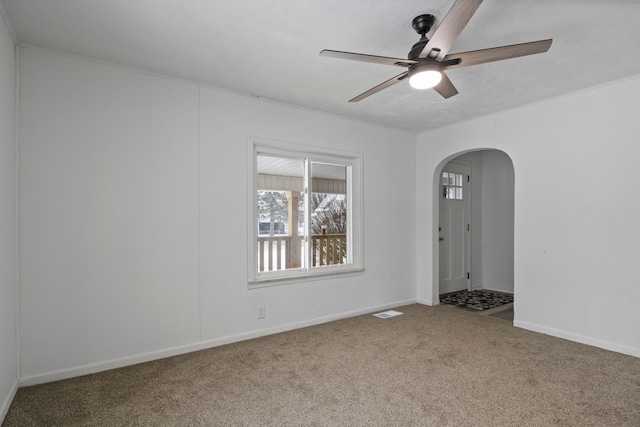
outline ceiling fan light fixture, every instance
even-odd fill
[[[441,68],[436,64],[425,64],[412,67],[409,71],[409,84],[415,89],[425,89],[432,88],[439,84],[442,78]]]

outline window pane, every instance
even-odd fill
[[[442,184],[445,186],[449,185],[448,184],[448,175],[450,175],[446,172],[443,172],[442,179]]]
[[[461,187],[457,187],[456,190],[456,199],[461,200],[463,199],[462,194],[462,189]]]
[[[456,174],[456,186],[461,187],[462,185],[462,178],[463,178],[462,174]]]
[[[307,152],[303,146],[273,141],[264,144],[250,137],[252,160],[249,164],[250,174],[248,185],[251,189],[249,198],[250,212],[248,218],[249,240],[248,261],[248,280],[250,288],[266,285],[270,286],[297,280],[302,277],[311,277],[363,270],[362,171],[362,155],[357,153],[337,152]],[[224,200],[220,200],[220,209],[224,208]]]
[[[257,210],[256,214],[258,234],[257,272],[292,269],[304,267],[303,238],[300,234],[300,229],[304,230],[304,203],[301,203],[304,177],[304,161],[300,159],[294,159],[257,155]]]
[[[455,199],[455,187],[449,187],[448,190],[448,194],[447,198],[451,199]]]
[[[311,168],[312,188],[310,194],[310,215],[312,267],[317,267],[347,263],[347,187],[346,183],[347,170],[346,166],[315,162],[311,162]]]

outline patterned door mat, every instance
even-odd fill
[[[484,310],[489,309],[513,302],[513,295],[501,293],[479,290],[469,292],[465,291],[452,294],[444,295],[440,297],[440,302],[444,304],[450,304],[460,307],[464,307],[479,310]]]

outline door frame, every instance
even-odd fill
[[[430,250],[418,243],[418,260],[426,258],[430,260],[430,267],[423,271],[428,275],[421,275],[421,269],[418,267],[418,303],[433,306],[440,304],[439,291],[439,243],[438,239],[439,235],[438,229],[440,221],[440,205],[438,196],[440,191],[440,178],[445,165],[455,159],[465,154],[481,151],[497,151],[503,153],[510,160],[514,175],[513,179],[517,182],[517,168],[512,156],[507,152],[501,149],[493,147],[485,147],[481,146],[455,152],[443,158],[435,164],[431,177],[431,190],[428,196],[430,201],[425,207],[429,206],[431,213],[431,224],[425,224],[425,228],[419,227],[418,239],[424,235],[426,245],[430,245]],[[513,286],[514,297],[517,293],[517,276],[514,269]],[[514,244],[514,268],[517,264]],[[473,255],[472,244],[468,247],[471,251],[470,262]],[[514,219],[518,215],[514,205]],[[431,236],[427,233],[431,225]],[[475,182],[479,179],[476,175]],[[476,173],[472,169],[471,174]],[[516,239],[514,227],[514,239]],[[476,223],[476,227],[481,226]],[[417,211],[420,212],[420,206]]]

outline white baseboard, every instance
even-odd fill
[[[514,290],[513,287],[507,287],[509,286],[502,287],[498,285],[499,286],[484,286],[478,289],[489,291],[493,291],[505,293],[514,294]]]
[[[10,406],[14,399],[18,388],[18,381],[16,380],[12,386],[8,394],[2,403],[2,406],[0,406],[0,425],[3,422],[9,410]]]
[[[402,301],[335,314],[260,330],[200,342],[122,358],[67,368],[46,373],[20,378],[19,386],[28,386],[66,379],[150,361],[215,347],[241,341],[320,324],[342,319],[386,310],[418,302],[414,299]]]
[[[635,348],[621,345],[602,340],[586,337],[581,335],[542,326],[517,320],[514,320],[513,325],[520,328],[529,330],[560,338],[616,352],[640,358],[640,348]]]
[[[418,298],[417,303],[420,304],[428,306],[434,306],[433,301],[424,299],[419,299]]]

